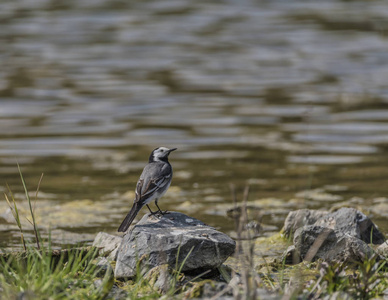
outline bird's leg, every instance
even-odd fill
[[[155,200],[155,205],[157,206],[158,210],[158,212],[162,215],[166,214],[168,211],[166,210],[167,211],[162,211],[158,205],[158,204],[157,200],[159,199]]]
[[[153,212],[148,205],[147,203],[146,205],[149,210],[151,215],[155,215],[155,214],[159,213],[159,211]]]

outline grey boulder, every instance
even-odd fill
[[[283,229],[283,232],[286,237],[292,237],[297,229],[306,225],[313,225],[315,222],[329,213],[328,211],[318,210],[302,209],[290,212],[286,218]]]
[[[295,233],[294,238],[294,243],[295,249],[302,259],[308,261],[314,261],[318,259],[322,259],[326,261],[343,262],[350,263],[359,262],[371,257],[374,253],[372,249],[364,242],[358,238],[329,228],[315,225],[309,225],[298,229]]]
[[[333,229],[345,235],[348,235],[360,239],[366,243],[380,244],[384,243],[385,239],[384,235],[382,234],[371,220],[371,219],[361,212],[353,208],[342,208],[334,212],[326,215],[321,218],[315,222],[315,225]]]
[[[298,262],[298,259],[309,261],[314,261],[318,259],[322,259],[326,261],[347,262],[363,261],[364,259],[372,256],[374,252],[367,244],[369,243],[378,244],[382,244],[385,240],[384,236],[367,216],[361,212],[353,208],[342,208],[332,213],[327,213],[319,211],[309,210],[301,210],[293,212],[289,214],[285,223],[284,230],[285,234],[291,235],[292,231],[296,230],[294,234],[294,248],[290,248],[285,254],[286,262],[293,263]],[[317,219],[313,222],[316,217]]]
[[[236,245],[235,241],[225,234],[220,232],[198,220],[181,213],[175,212],[170,212],[162,216],[152,216],[148,214],[144,216],[141,220],[126,233],[118,250],[115,272],[115,278],[132,277],[136,275],[137,263],[143,273],[158,265],[168,264],[171,268],[180,269],[184,272],[196,274],[219,267],[230,255],[234,253]]]

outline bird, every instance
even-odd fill
[[[171,184],[173,173],[172,167],[168,160],[168,157],[171,152],[177,150],[177,148],[158,147],[154,149],[150,155],[148,164],[144,167],[136,186],[134,203],[131,209],[122,222],[118,229],[118,232],[126,232],[141,209],[146,205],[152,215],[159,213],[163,215],[167,213],[167,211],[162,211],[158,205],[158,201],[166,192]],[[156,204],[158,211],[153,212],[148,205],[154,199]]]

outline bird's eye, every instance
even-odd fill
[[[164,152],[163,148],[161,151],[162,152]]]

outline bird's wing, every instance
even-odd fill
[[[167,164],[161,168],[158,166],[149,164],[143,171],[142,175],[137,183],[136,190],[136,197],[134,202],[138,202],[142,200],[142,199],[146,199],[154,193],[154,192],[168,184],[171,179],[172,174],[171,167]]]

